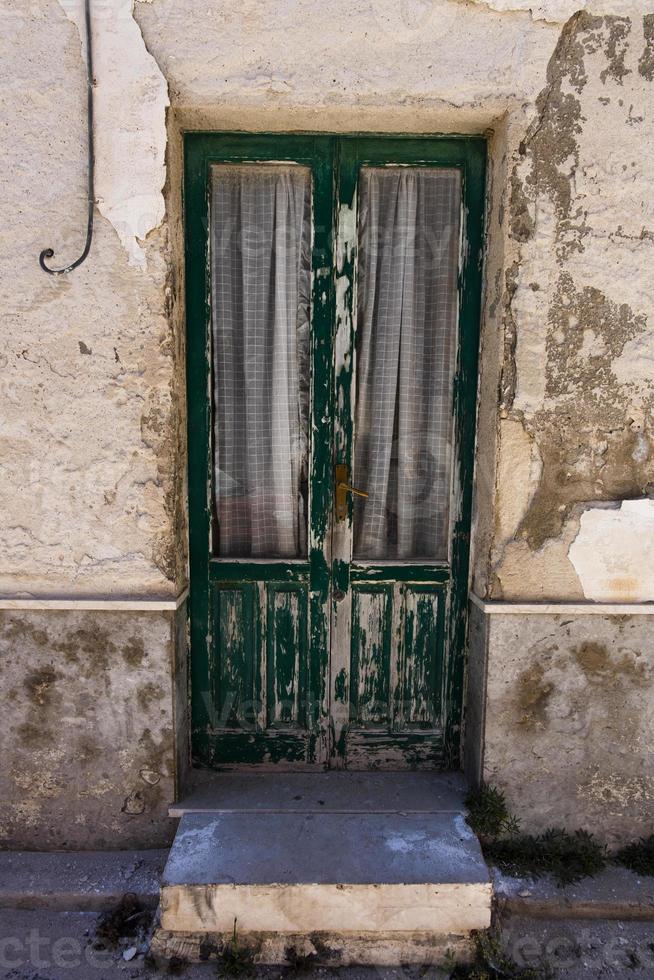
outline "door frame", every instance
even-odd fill
[[[444,624],[445,664],[443,691],[445,712],[443,764],[447,768],[459,769],[464,679],[481,306],[485,188],[486,140],[482,137],[399,134],[238,133],[192,132],[184,134],[184,200],[186,277],[189,536],[190,595],[189,603],[192,741],[194,762],[208,764],[208,733],[211,718],[208,692],[212,691],[209,610],[209,575],[211,524],[210,490],[212,483],[210,359],[209,170],[212,163],[285,160],[333,171],[339,145],[359,146],[363,162],[374,165],[392,162],[395,152],[398,162],[457,167],[462,171],[462,251],[459,275],[459,310],[457,356],[453,393],[455,452],[453,463],[454,508],[451,514],[451,578]],[[332,251],[331,230],[336,228],[336,200],[344,201],[348,192],[338,171],[338,191],[333,185],[330,204],[317,200],[314,212],[315,247],[325,255],[325,264],[313,266],[311,336],[316,377],[312,378],[312,403],[316,417],[325,420],[324,442],[334,446],[335,390],[333,359],[337,319],[335,277],[347,273],[354,282],[354,253],[339,242],[338,270]],[[321,766],[327,753],[330,688],[330,580],[338,580],[326,540],[322,549],[310,548],[312,620],[309,688],[315,701],[316,726],[312,734],[308,761]],[[329,535],[333,502],[332,450],[312,453],[309,523]],[[413,574],[425,581],[426,571],[415,565]],[[248,564],[239,561],[239,573]]]

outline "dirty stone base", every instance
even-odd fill
[[[167,808],[183,786],[188,758],[186,670],[184,631],[185,613],[183,609],[142,611],[30,609],[0,611],[0,687],[3,691],[3,763],[0,775],[0,848],[16,850],[104,850],[166,847],[172,840],[176,824],[168,817]]]
[[[484,781],[501,787],[524,832],[537,833],[556,825],[568,830],[587,829],[612,848],[650,834],[654,828],[654,636],[652,614],[623,615],[593,612],[581,612],[580,607],[562,603],[550,606],[547,612],[520,611],[505,603],[470,603],[470,629],[466,745],[466,774],[471,782]]]
[[[317,932],[310,935],[248,932],[247,938],[239,939],[239,948],[253,952],[255,964],[262,966],[281,966],[304,960],[316,967],[332,968],[355,966],[389,967],[406,965],[439,966],[451,961],[468,962],[474,945],[470,937],[452,936],[434,936],[433,932],[385,932],[383,933],[343,933]],[[233,933],[200,934],[171,932],[158,928],[153,937],[150,952],[157,963],[163,966],[173,958],[197,964],[210,946],[219,951],[233,940]]]

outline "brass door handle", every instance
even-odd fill
[[[361,497],[368,498],[369,496],[368,492],[363,491],[348,484],[343,482],[339,482],[338,487],[344,491],[349,492],[353,494]]]
[[[349,473],[347,464],[336,464],[335,469],[335,481],[336,485],[335,504],[336,521],[343,521],[347,519],[348,513],[348,504],[347,495],[348,493],[365,498],[369,496],[367,492],[351,485],[348,481]]]

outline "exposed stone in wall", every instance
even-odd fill
[[[473,615],[474,664],[488,664],[485,713],[477,706],[475,738],[484,744],[480,773],[471,773],[503,788],[525,831],[541,831],[551,826],[588,829],[612,845],[651,833],[651,816],[654,805],[654,651],[651,616],[492,615],[485,618],[478,610]],[[470,765],[480,764],[473,751],[470,755]]]
[[[6,612],[0,614],[0,688],[3,693],[3,762],[0,777],[0,846],[26,849],[145,847],[166,846],[175,827],[167,816],[167,806],[174,797],[183,759],[176,757],[175,729],[186,730],[187,718],[176,716],[175,680],[186,673],[182,646],[174,644],[174,617],[168,613]]]
[[[645,44],[643,51],[638,63],[638,69],[641,75],[649,81],[654,81],[654,13],[648,13],[643,18],[643,24]]]
[[[535,491],[539,484],[542,467],[542,462],[533,439],[518,420],[506,419],[501,424],[501,451],[498,469],[497,521],[499,538],[506,540],[513,537],[522,523],[523,517],[530,505]]]

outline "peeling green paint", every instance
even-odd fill
[[[382,768],[458,765],[465,626],[480,303],[485,147],[483,139],[402,137],[253,136],[197,133],[186,136],[187,268],[191,594],[190,598],[194,759],[204,765],[325,765]],[[338,461],[353,469],[352,395],[356,296],[356,190],[361,163],[461,167],[463,179],[463,263],[460,273],[459,349],[453,407],[456,430],[456,495],[451,563],[356,566],[351,560],[351,507],[338,532],[332,522],[333,466]],[[311,452],[309,511],[309,553],[305,561],[256,562],[212,559],[210,371],[210,335],[208,175],[213,162],[287,159],[312,167],[313,183]],[[346,636],[337,642],[329,637],[336,623],[346,624]],[[332,260],[332,231],[338,213],[337,256]]]
[[[334,694],[336,700],[344,703],[347,699],[347,672],[343,667],[336,676],[334,684]]]
[[[185,138],[185,201],[187,217],[187,321],[189,429],[189,482],[191,565],[190,607],[193,697],[193,753],[200,764],[272,765],[282,763],[322,764],[326,751],[329,596],[330,575],[326,552],[331,510],[331,434],[333,289],[331,239],[333,204],[333,138],[325,136],[252,136],[193,133]],[[212,525],[212,491],[210,369],[210,288],[208,188],[210,167],[215,163],[283,159],[309,166],[312,172],[313,236],[312,246],[311,433],[309,552],[306,561],[286,562],[221,561],[211,557]]]

